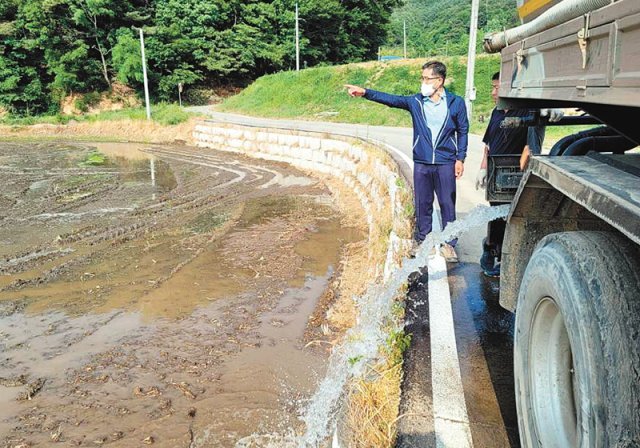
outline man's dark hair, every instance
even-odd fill
[[[496,81],[497,79],[499,82],[500,76],[500,72],[495,72],[497,73],[494,73],[492,77],[492,81]]]
[[[446,79],[447,70],[445,65],[441,62],[437,61],[429,61],[422,66],[422,70],[429,69],[431,69],[435,75],[436,75],[443,78],[443,80]]]

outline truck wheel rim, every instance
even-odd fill
[[[553,299],[547,297],[540,301],[533,315],[529,356],[529,391],[536,435],[543,447],[561,447],[576,446],[577,436],[577,420],[576,407],[578,393],[570,341],[561,312]]]

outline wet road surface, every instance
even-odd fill
[[[500,307],[498,303],[499,280],[485,277],[478,265],[471,263],[462,263],[449,266],[449,280],[452,298],[452,304],[461,371],[474,446],[479,447],[519,447],[513,377],[513,331],[514,315]]]
[[[513,329],[514,315],[498,305],[499,280],[485,277],[478,264],[463,261],[456,264],[448,264],[448,281],[451,294],[451,304],[455,329],[455,337],[470,435],[469,446],[512,448],[519,447],[513,377]],[[432,400],[434,386],[430,326],[430,319],[437,319],[429,309],[429,277],[426,267],[422,272],[414,274],[410,280],[410,286],[407,298],[407,331],[413,335],[411,346],[405,354],[405,376],[403,381],[400,414],[405,416],[399,422],[397,448],[438,447],[435,426],[435,413]]]

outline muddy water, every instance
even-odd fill
[[[45,446],[57,442],[79,446],[233,446],[238,442],[259,445],[250,434],[299,432],[298,412],[324,370],[325,352],[308,347],[304,338],[307,320],[320,296],[326,292],[344,246],[363,237],[359,229],[343,228],[326,189],[320,183],[289,167],[180,146],[165,147],[122,144],[0,144],[0,325],[0,441],[6,446]]]

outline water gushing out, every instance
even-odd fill
[[[393,272],[386,284],[372,284],[364,295],[356,299],[359,315],[355,326],[347,332],[342,343],[333,348],[326,375],[309,401],[301,416],[306,426],[306,431],[302,436],[296,437],[290,432],[279,434],[256,434],[237,441],[236,448],[243,448],[254,446],[263,448],[278,447],[305,448],[321,446],[335,430],[344,388],[350,378],[362,375],[367,365],[378,356],[379,349],[386,341],[388,335],[384,324],[391,323],[392,307],[397,292],[407,281],[409,275],[428,263],[428,255],[432,248],[458,237],[470,229],[496,219],[503,218],[508,214],[510,205],[494,207],[480,206],[473,210],[464,218],[449,224],[444,231],[431,233],[421,246],[414,259],[405,259],[402,265]]]
[[[306,425],[306,432],[297,442],[298,447],[314,447],[325,441],[335,428],[336,418],[345,385],[350,378],[361,375],[366,365],[377,357],[380,346],[385,343],[387,334],[384,330],[384,323],[389,322],[394,297],[399,289],[405,284],[409,275],[426,264],[428,255],[432,248],[458,237],[469,229],[506,216],[509,212],[510,204],[494,207],[480,206],[476,208],[464,218],[449,224],[444,231],[431,233],[421,246],[414,259],[405,259],[402,265],[390,277],[388,282],[382,285],[372,284],[364,295],[355,300],[360,311],[356,326],[348,331],[343,342],[334,348],[330,357],[327,374],[312,397],[302,417]]]

